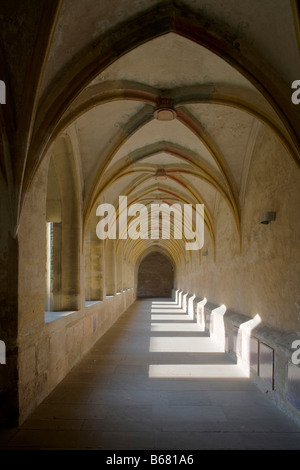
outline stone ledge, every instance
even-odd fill
[[[264,323],[259,316],[251,317],[234,311],[208,301],[204,298],[194,296],[193,302],[194,306],[193,318],[197,321],[202,310],[202,329],[215,338],[218,343],[222,343],[225,351],[242,367],[246,369],[249,375],[262,390],[287,414],[300,426],[300,365],[292,363],[292,355],[294,351],[291,344],[298,339],[300,351],[300,333],[282,331]],[[188,309],[188,302],[182,302],[182,299],[191,299],[193,295],[177,289],[173,293],[173,298]]]

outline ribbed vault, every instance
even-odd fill
[[[228,141],[217,138],[229,123],[228,132],[237,127],[249,129],[252,121],[260,121],[276,133],[295,160],[299,163],[299,144],[297,135],[300,120],[298,110],[290,106],[290,80],[294,79],[292,65],[297,70],[297,60],[291,60],[295,48],[290,48],[285,69],[283,53],[280,74],[269,43],[256,25],[262,19],[260,2],[251,3],[251,8],[229,5],[225,17],[221,4],[199,5],[186,1],[149,2],[134,7],[127,2],[115,9],[88,0],[87,15],[82,13],[82,4],[57,1],[41,12],[40,28],[35,37],[41,46],[34,59],[36,87],[34,97],[31,83],[23,90],[26,97],[22,104],[19,116],[28,115],[28,128],[19,125],[16,136],[5,117],[14,116],[13,101],[8,88],[8,105],[3,112],[4,125],[7,141],[2,167],[5,179],[15,178],[18,194],[12,196],[16,217],[14,225],[17,231],[19,217],[25,194],[41,161],[57,136],[74,125],[77,130],[85,189],[83,197],[86,218],[95,202],[104,170],[130,138],[152,122],[154,109],[166,100],[177,111],[176,121],[182,123],[199,141],[193,149],[200,159],[204,157],[202,145],[210,155],[210,163],[216,165],[217,174],[224,180],[228,202],[232,207],[237,226],[241,216],[238,198],[241,168],[235,169],[236,161],[243,162],[249,134],[245,133],[243,141],[237,136],[233,147],[226,152]],[[290,8],[267,1],[263,6],[263,12],[270,9],[274,23],[280,23],[281,32],[292,44],[293,17]],[[9,169],[7,155],[18,151],[18,166]],[[100,26],[95,23],[103,7],[109,19]],[[81,28],[75,35],[73,17],[80,18]],[[244,23],[235,24],[242,8]],[[281,50],[280,37],[274,49]],[[284,16],[286,21],[284,32],[281,21]],[[21,59],[25,69],[26,55]],[[3,72],[9,74],[9,64]],[[190,150],[185,140],[182,145]],[[78,32],[78,42],[74,40]]]
[[[215,232],[215,215],[220,199],[228,206],[231,219],[241,243],[241,223],[243,208],[243,192],[247,184],[247,176],[251,163],[251,151],[258,126],[264,126],[268,132],[274,134],[297,161],[297,152],[284,124],[267,99],[246,77],[213,52],[177,34],[169,33],[143,44],[121,57],[102,72],[77,97],[58,125],[58,130],[67,133],[74,128],[80,150],[84,185],[84,231],[91,216],[101,202],[112,203],[116,209],[118,219],[118,199],[120,195],[126,196],[129,204],[143,204],[150,209],[152,203],[173,205],[177,203],[194,205],[205,204],[205,234],[216,257]],[[138,240],[122,241],[128,257],[135,260],[145,250],[158,242],[151,240],[150,233]],[[185,248],[186,240],[175,239],[159,241],[178,263],[185,262],[187,254]],[[157,112],[160,108],[174,112],[170,120],[160,120]]]
[[[242,7],[245,23],[234,23],[242,8],[235,6],[227,17],[213,1],[209,8],[189,1],[146,2],[133,13],[132,6],[124,0],[124,10],[108,8],[107,22],[100,27],[94,23],[105,4],[86,0],[88,15],[81,18],[80,41],[75,41],[73,16],[78,19],[83,6],[77,1],[70,16],[70,1],[56,1],[40,13],[40,29],[35,36],[42,46],[34,57],[36,88],[28,93],[19,108],[29,118],[15,132],[10,126],[13,120],[8,118],[3,124],[2,169],[3,181],[7,183],[12,211],[11,232],[16,235],[25,197],[43,160],[51,156],[58,140],[67,142],[73,159],[82,214],[82,240],[94,240],[98,219],[96,214],[98,205],[104,203],[114,205],[117,225],[126,214],[118,208],[119,196],[126,197],[129,205],[142,204],[149,212],[153,204],[164,204],[170,207],[192,205],[191,228],[196,231],[196,205],[204,205],[204,246],[194,254],[186,250],[188,236],[152,239],[147,215],[140,216],[140,238],[123,237],[115,242],[116,254],[134,265],[147,250],[161,247],[184,272],[192,260],[201,263],[202,251],[210,250],[215,261],[220,247],[217,242],[222,217],[226,217],[231,227],[231,239],[242,250],[245,200],[257,139],[261,132],[287,153],[291,161],[299,165],[299,113],[297,107],[290,105],[290,82],[296,67],[292,59],[294,48],[289,51],[289,68],[283,69],[285,57],[279,65],[274,61],[269,42],[254,25],[260,22],[261,2],[251,2],[251,8]],[[275,25],[285,16],[285,36],[293,43],[293,11],[266,1],[263,10],[272,9],[272,19]],[[8,86],[7,107],[1,110],[1,119],[14,115],[14,105],[20,105],[17,93],[15,101],[11,99],[12,90]],[[13,164],[10,156],[16,153],[18,157]],[[282,45],[276,38],[278,51]],[[8,63],[4,71],[9,74]],[[174,220],[170,226],[174,232]]]

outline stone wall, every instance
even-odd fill
[[[67,316],[65,312],[47,314],[46,319],[42,315],[43,327],[36,331],[32,331],[30,335],[23,336],[19,341],[19,389],[20,411],[20,422],[23,422],[26,418],[36,407],[43,400],[90,349],[96,342],[126,310],[135,300],[136,296],[135,289],[128,289],[112,297],[107,298],[103,301],[90,302],[79,311],[70,312]],[[51,314],[53,317],[51,322]]]
[[[258,314],[269,325],[285,331],[299,331],[300,305],[299,283],[300,279],[300,220],[299,216],[300,198],[300,174],[298,168],[276,136],[262,126],[256,140],[242,208],[241,233],[240,237],[228,205],[221,199],[217,202],[214,215],[216,246],[216,253],[209,237],[205,235],[205,246],[208,251],[208,256],[202,257],[200,266],[186,272],[186,280],[180,279],[180,288],[202,297],[206,297],[217,305],[225,304],[228,308],[252,317]],[[261,214],[267,211],[276,211],[276,220],[268,225],[260,224]]]

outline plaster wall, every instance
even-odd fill
[[[216,246],[216,257],[214,261],[212,242],[207,237],[205,243],[208,250],[208,256],[202,258],[200,268],[195,272],[187,273],[189,288],[185,290],[207,298],[218,305],[225,304],[228,308],[252,317],[258,314],[267,324],[286,331],[297,331],[299,327],[300,302],[299,298],[300,264],[300,222],[299,218],[300,196],[299,190],[300,178],[299,170],[275,135],[261,126],[253,152],[250,172],[248,176],[241,223],[241,246],[237,229],[227,204],[220,198],[215,214]],[[260,224],[260,215],[267,211],[276,211],[276,220],[268,225]]]

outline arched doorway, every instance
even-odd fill
[[[173,267],[169,259],[161,253],[157,252],[153,252],[146,256],[142,261],[139,267],[138,274],[138,281],[137,294],[138,298],[145,298],[162,297],[167,298],[171,297],[173,285],[174,274]]]

